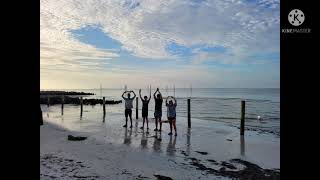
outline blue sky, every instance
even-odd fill
[[[100,86],[113,88],[127,85],[134,88],[144,87],[149,84],[163,87],[169,84],[176,84],[176,87],[188,87],[191,83],[193,87],[231,87],[235,88],[278,87],[280,83],[279,26],[279,1],[258,1],[254,0],[246,1],[230,1],[226,0],[214,1],[132,1],[91,1],[91,5],[81,1],[66,0],[55,2],[41,1],[40,17],[41,79],[41,88],[45,89],[70,88],[96,88]]]

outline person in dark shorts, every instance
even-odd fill
[[[162,129],[162,124],[161,120],[162,114],[162,107],[163,99],[161,94],[159,90],[159,89],[158,87],[154,94],[153,97],[154,95],[155,103],[155,109],[154,113],[155,121],[156,129],[155,127],[154,131],[158,131],[158,122],[160,123],[160,127],[159,131],[163,130]],[[157,91],[158,93],[156,96]]]
[[[176,121],[176,109],[177,103],[176,99],[172,96],[169,96],[166,100],[167,111],[167,115],[170,126],[170,133],[167,135],[172,135],[172,125],[174,128],[175,132],[175,136],[177,136]],[[169,104],[168,101],[169,97],[170,97],[174,100],[174,104],[172,100],[169,100]]]
[[[132,128],[132,115],[133,101],[136,96],[137,95],[133,92],[135,91],[125,91],[122,95],[122,97],[125,101],[125,112],[126,124],[122,127],[127,127],[128,116],[129,116],[131,124],[130,128]],[[126,99],[126,97],[124,97],[124,94],[127,92],[129,92]],[[130,97],[131,95],[130,94],[131,92],[135,95],[131,98]]]
[[[143,97],[145,98],[142,98],[141,93],[141,88],[139,91],[139,95],[142,102],[142,110],[143,126],[139,129],[144,129],[144,125],[146,120],[147,128],[147,134],[149,129],[148,124],[148,105],[150,101],[151,97],[151,90],[150,88],[150,93],[149,98],[146,96]]]

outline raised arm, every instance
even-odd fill
[[[160,95],[160,99],[162,99],[162,95],[159,90],[158,88],[158,91]]]
[[[136,95],[134,91],[130,91],[133,92],[134,95],[132,99],[133,99],[137,96]]]
[[[122,95],[122,98],[125,99],[124,94],[128,91],[124,91]]]
[[[154,95],[154,99],[156,99],[156,94],[159,90],[158,87],[157,90],[154,92],[153,97]]]
[[[148,101],[150,101],[151,97],[151,89],[150,87],[150,92]]]
[[[177,101],[175,97],[173,97],[174,101],[175,101],[174,105],[176,106],[177,105]]]
[[[141,95],[141,90],[140,88],[139,93],[140,98],[143,102],[143,99]]]
[[[167,101],[168,101],[169,97],[167,97],[165,103],[167,107],[169,105]]]

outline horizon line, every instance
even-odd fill
[[[239,87],[192,87],[192,89],[280,89],[280,87],[246,87],[248,88],[241,87],[237,88]],[[40,88],[40,90],[100,90],[100,88],[45,88]],[[101,88],[102,89],[124,89],[124,87],[120,88],[115,88],[117,87],[111,88],[113,87],[110,87],[106,88]],[[175,89],[190,89],[190,87],[175,87]],[[134,89],[146,89],[144,88],[131,88]],[[168,90],[172,89],[173,91],[173,88],[168,88]],[[165,88],[158,88],[161,89],[167,89]],[[150,89],[154,89],[156,88],[152,88]]]

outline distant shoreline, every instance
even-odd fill
[[[72,96],[85,96],[96,95],[93,93],[80,92],[72,91],[40,91],[40,104],[46,104],[50,105],[61,104],[73,104],[80,105],[81,103],[81,101],[79,97],[69,97]],[[83,99],[83,104],[86,105],[90,105],[103,104],[103,100],[101,99]],[[123,102],[121,101],[109,100],[105,100],[105,104],[118,104]]]
[[[51,91],[49,90],[47,91],[40,91],[40,95],[46,96],[47,94],[47,96],[50,95],[96,95],[93,93],[80,92],[72,91],[65,91],[51,90]]]

